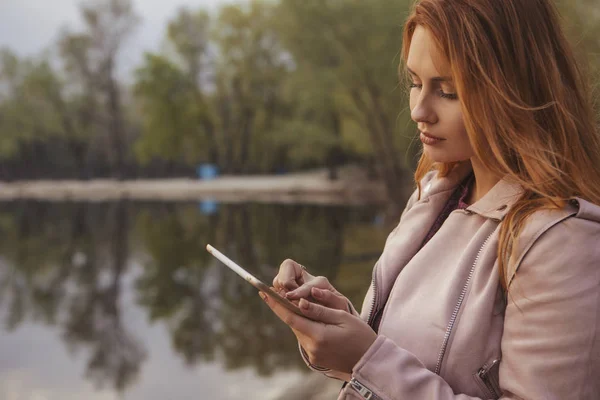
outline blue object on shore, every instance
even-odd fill
[[[199,204],[199,208],[201,213],[205,215],[213,215],[217,213],[218,211],[219,202],[211,199],[206,199],[208,200],[202,200]]]
[[[201,164],[196,168],[197,175],[200,179],[205,180],[209,180],[217,178],[219,175],[219,169],[216,165],[212,164]]]

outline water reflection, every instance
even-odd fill
[[[296,258],[316,274],[326,275],[358,305],[368,286],[371,267],[389,229],[373,223],[379,209],[269,205],[220,205],[214,212],[206,213],[195,204],[122,202],[101,204],[59,204],[35,202],[7,203],[0,210],[0,307],[6,332],[38,325],[50,332],[57,329],[70,354],[85,353],[85,376],[95,387],[124,392],[146,385],[143,368],[157,346],[146,332],[158,325],[167,330],[173,357],[177,357],[191,370],[202,365],[221,365],[228,371],[252,370],[259,376],[267,377],[282,371],[307,371],[297,354],[296,343],[288,328],[277,320],[259,298],[254,289],[218,263],[204,249],[205,243],[211,243],[263,280],[270,281],[284,258]],[[141,313],[148,326],[143,328],[131,318],[132,313]],[[0,370],[12,370],[11,359],[0,360]]]

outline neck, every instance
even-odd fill
[[[485,168],[479,159],[474,156],[471,161],[475,179],[474,178],[473,186],[468,197],[468,204],[472,204],[478,201],[494,187],[501,179],[501,178],[490,171],[489,169]]]

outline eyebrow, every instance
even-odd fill
[[[451,77],[447,77],[437,76],[439,77],[435,77],[431,78],[431,81],[436,82],[452,82],[452,78]],[[409,73],[414,76],[419,76],[415,72],[408,67],[406,67]]]

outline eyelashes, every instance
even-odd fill
[[[446,93],[440,90],[438,93],[440,96],[440,97],[452,100],[457,100],[459,95],[451,93]]]
[[[439,89],[436,93],[440,96],[439,97],[447,99],[454,100],[458,99],[458,95],[457,94],[449,93],[445,93],[443,90]],[[422,86],[423,85],[412,83],[409,86],[410,89],[417,88],[421,88]]]
[[[458,99],[458,95],[453,93],[446,93],[442,90],[440,89],[436,91],[439,97],[447,99],[454,100]],[[422,88],[422,85],[413,83],[412,82],[409,86],[410,89],[417,88]]]

